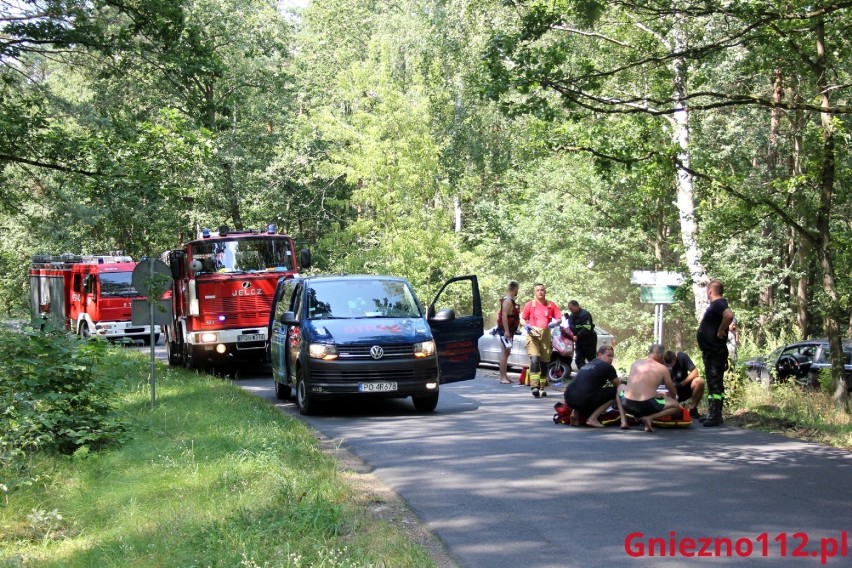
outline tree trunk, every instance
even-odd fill
[[[233,181],[233,172],[231,164],[227,162],[222,162],[222,167],[224,174],[224,181],[229,214],[234,224],[234,230],[240,231],[244,229],[241,214],[239,199],[239,192],[235,189]]]
[[[774,309],[775,290],[774,285],[771,281],[771,265],[774,256],[771,251],[773,247],[769,244],[768,249],[769,255],[765,257],[761,260],[761,272],[768,283],[760,289],[759,298],[759,305],[758,330],[755,339],[758,347],[762,347],[766,345],[767,335],[767,331],[770,320],[770,316]],[[767,221],[762,228],[761,237],[763,242],[769,242],[772,231]]]
[[[760,260],[760,273],[765,284],[759,291],[759,305],[758,330],[755,339],[758,347],[766,346],[767,332],[771,314],[774,309],[774,284],[771,279],[774,271],[773,263],[775,256],[771,242],[772,228],[768,220],[763,223],[761,233],[761,242],[766,244],[766,255]],[[778,107],[771,110],[769,144],[767,151],[767,168],[770,179],[778,178],[778,142],[780,129],[781,111]],[[780,103],[783,99],[783,76],[781,68],[775,68],[773,76],[773,102]]]
[[[454,229],[456,233],[460,233],[462,229],[462,214],[460,198],[457,194],[453,199],[454,215],[455,225]]]
[[[831,212],[836,165],[835,158],[835,134],[832,116],[829,112],[821,112],[821,121],[823,136],[823,150],[820,187],[820,201],[817,216],[817,239],[814,243],[822,270],[822,283],[828,304],[825,317],[827,334],[829,342],[835,391],[834,398],[836,406],[848,413],[849,405],[840,333],[841,303],[836,288],[830,228]],[[820,94],[820,105],[822,109],[830,109],[830,103],[827,73],[824,20],[820,19],[816,25],[817,43],[817,82]]]
[[[687,61],[682,57],[675,57],[672,64],[674,97],[675,101],[673,119],[674,125],[672,138],[677,150],[677,202],[682,241],[684,245],[686,266],[689,272],[695,303],[695,313],[697,321],[701,320],[708,304],[706,290],[709,280],[702,262],[702,253],[697,242],[698,226],[695,216],[694,193],[694,178],[689,172],[691,161],[691,153],[689,145],[689,112],[684,99],[688,93],[687,80]],[[685,23],[687,18],[678,13],[672,32],[674,40],[673,53],[684,53],[687,47]]]
[[[811,273],[810,252],[810,243],[805,239],[800,239],[800,243],[797,253],[797,261],[803,272],[802,276],[798,280],[798,284],[796,292],[796,299],[797,321],[802,337],[807,338],[812,336],[812,324],[809,303],[809,278]]]

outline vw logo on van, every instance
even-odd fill
[[[370,350],[370,354],[372,358],[377,360],[382,358],[384,353],[382,347],[377,345],[373,346],[372,346]]]

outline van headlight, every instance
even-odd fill
[[[433,355],[435,352],[435,343],[433,339],[428,341],[420,342],[414,344],[414,353],[415,357],[427,357]]]
[[[335,345],[331,344],[315,343],[311,343],[309,346],[309,357],[314,358],[328,360],[332,360],[338,358],[338,353]]]

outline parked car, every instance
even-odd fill
[[[479,339],[478,346],[481,363],[498,365],[501,353],[501,340],[500,335],[492,334],[493,328],[484,333]],[[529,367],[529,358],[526,351],[526,341],[527,333],[522,326],[516,333],[513,339],[513,343],[508,362],[509,366],[514,368]],[[564,370],[558,366],[559,356],[554,352],[551,356],[551,363],[548,369],[548,375],[551,380],[560,380],[564,375]],[[597,347],[614,344],[614,336],[596,324],[595,329],[597,336]],[[576,365],[572,363],[572,371],[576,371]],[[559,330],[553,330],[555,335]]]
[[[430,413],[438,403],[440,384],[474,379],[479,359],[476,343],[482,332],[482,309],[476,276],[457,277],[446,282],[425,312],[409,282],[399,277],[341,275],[284,279],[278,282],[270,315],[268,354],[271,364],[276,396],[280,399],[290,398],[294,387],[300,414],[312,414],[320,400],[341,396],[399,398],[411,396],[416,410]],[[437,309],[438,301],[445,307]]]
[[[745,361],[742,365],[747,376],[753,380],[758,380],[767,384],[777,381],[793,380],[804,386],[819,387],[819,376],[822,371],[831,368],[828,339],[823,338],[796,342],[776,349],[766,356]],[[847,385],[852,392],[852,340],[844,340],[842,345],[845,358],[845,369]]]

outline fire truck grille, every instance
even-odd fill
[[[251,297],[240,297],[218,298],[206,301],[204,312],[214,316],[221,314],[238,315],[242,318],[257,318],[264,319],[268,318],[271,307],[272,295],[267,296]]]

